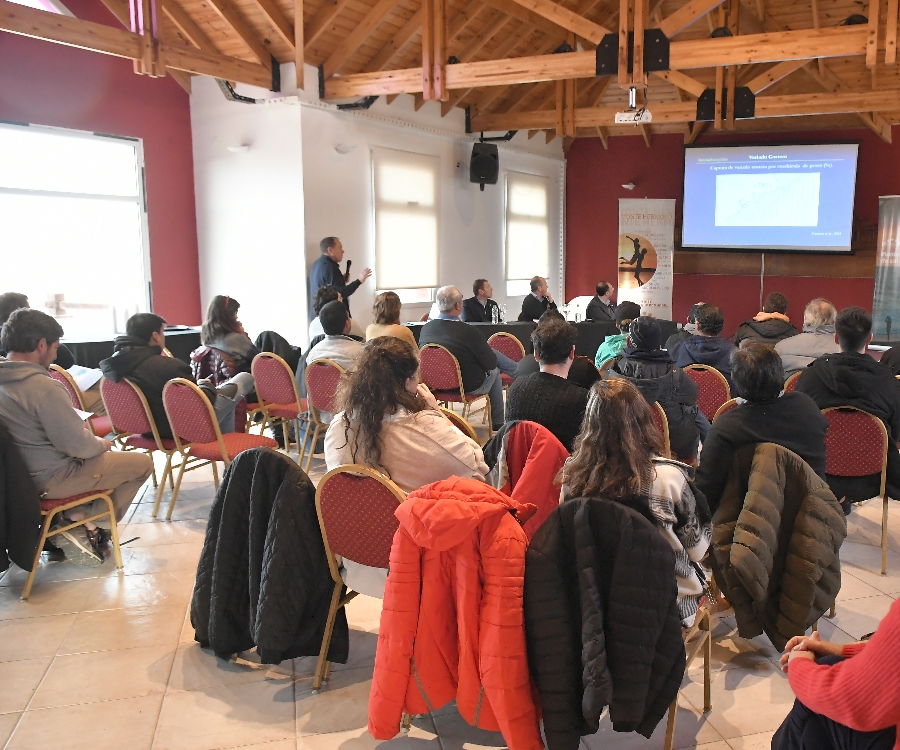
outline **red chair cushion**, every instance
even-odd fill
[[[277,448],[277,443],[274,439],[262,436],[239,432],[222,434],[222,437],[229,460],[233,460],[239,453],[249,449],[262,447]],[[222,456],[218,441],[207,443],[196,443],[191,445],[189,449],[190,455],[201,459],[218,461],[222,460]]]
[[[135,434],[127,437],[124,442],[126,446],[139,449],[152,450],[157,450],[157,445],[154,439]],[[167,450],[176,450],[176,444],[173,439],[168,439],[162,438],[162,446]]]
[[[289,404],[270,404],[266,407],[269,414],[274,417],[290,419],[296,419],[303,410],[296,402]]]
[[[53,509],[60,506],[69,504],[83,498],[95,497],[99,495],[109,494],[113,490],[109,489],[101,489],[70,496],[65,498],[51,499],[40,499],[41,512],[48,512]]]
[[[467,393],[464,400],[458,391],[433,391],[433,395],[437,401],[455,402],[460,403],[470,402],[480,398],[485,398],[488,394],[481,394]]]
[[[511,386],[514,382],[514,378],[504,373],[501,373],[501,382],[503,386]]]

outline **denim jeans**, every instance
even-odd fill
[[[254,379],[250,373],[239,373],[218,387],[214,409],[219,426],[222,433],[235,433],[235,421],[234,416],[236,407],[241,400],[254,390]],[[236,393],[230,397],[223,394],[221,390],[229,385],[235,385],[237,389]]]
[[[497,351],[496,356],[500,372],[509,376],[515,378],[518,365],[518,363],[514,361],[501,352]]]
[[[504,414],[503,391],[499,368],[495,368],[488,373],[482,385],[477,389],[469,393],[479,395],[488,394],[491,407],[492,428],[496,429],[504,423]]]

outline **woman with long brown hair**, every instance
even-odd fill
[[[712,526],[708,508],[702,495],[695,496],[690,481],[690,468],[680,462],[662,458],[664,447],[647,402],[633,384],[623,378],[597,382],[591,389],[580,434],[575,440],[573,453],[561,470],[559,479],[563,485],[565,497],[599,497],[623,503],[651,518],[675,553],[679,611],[684,625],[693,624],[705,583],[694,565],[702,559],[710,545]]]
[[[206,346],[224,351],[235,360],[235,367],[238,372],[250,372],[250,365],[253,359],[260,351],[254,344],[246,333],[238,317],[239,303],[233,298],[223,295],[216,295],[209,304],[205,321],[201,329],[201,343]]]
[[[387,291],[378,295],[373,306],[374,322],[367,327],[365,337],[367,341],[382,336],[393,336],[407,341],[417,350],[417,344],[411,330],[399,323],[400,318],[401,302],[399,297],[395,292]]]

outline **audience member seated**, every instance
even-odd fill
[[[600,375],[592,360],[587,357],[576,354],[568,373],[567,380],[575,385],[588,389],[599,379]],[[538,359],[533,356],[526,355],[518,363],[516,369],[516,379],[540,372],[540,365]],[[565,321],[564,315],[555,310],[548,310],[538,319],[538,326],[552,319]]]
[[[324,447],[327,470],[353,463],[369,465],[387,475],[406,493],[425,485],[454,476],[482,480],[488,471],[480,446],[462,433],[441,413],[434,397],[425,385],[419,384],[417,350],[402,339],[387,336],[373,339],[365,348],[355,367],[342,376],[338,394],[339,411],[332,420],[325,436]],[[344,580],[351,589],[378,596],[383,594],[387,571],[344,561]]]
[[[365,341],[384,336],[391,336],[405,340],[417,351],[418,347],[412,332],[409,328],[399,324],[400,317],[401,303],[399,296],[394,292],[389,291],[380,293],[376,298],[373,306],[374,322],[365,329]]]
[[[581,428],[589,392],[566,379],[574,359],[574,345],[577,334],[575,327],[562,319],[550,319],[540,324],[531,334],[535,360],[539,361],[540,372],[532,374],[516,380],[509,389],[507,396],[506,411],[506,421],[526,420],[535,422],[544,426],[554,434],[568,451],[572,451],[574,440]]]
[[[797,330],[791,323],[786,313],[788,308],[788,300],[782,293],[772,292],[767,296],[763,306],[763,310],[752,319],[744,323],[737,329],[734,339],[735,346],[745,340],[752,340],[772,345],[798,334]]]
[[[549,309],[557,309],[556,305],[553,301],[552,296],[549,291],[546,279],[536,276],[531,279],[530,284],[531,293],[524,298],[521,311],[518,317],[518,321],[533,321],[539,319],[542,314]]]
[[[11,314],[17,309],[30,307],[28,297],[23,294],[12,292],[0,294],[0,332],[2,332],[2,328]],[[74,356],[66,346],[60,343],[56,360],[52,363],[67,370],[75,364]],[[0,357],[6,356],[6,351],[0,345]]]
[[[152,460],[144,453],[112,451],[112,442],[92,436],[73,408],[65,387],[49,376],[48,367],[55,359],[63,329],[54,318],[38,310],[18,309],[5,322],[0,340],[9,357],[0,360],[0,417],[9,431],[43,499],[57,499],[97,490],[110,490],[116,521],[122,519],[139,489],[152,472]],[[64,550],[71,562],[88,566],[99,565],[103,560],[98,548],[109,540],[109,530],[90,523],[54,537],[55,543]],[[108,509],[105,501],[99,500],[90,505],[67,512],[69,521],[74,522]],[[99,519],[98,525],[108,524],[107,519]]]
[[[349,297],[371,276],[372,272],[370,268],[364,268],[357,279],[349,283],[349,268],[346,273],[341,271],[339,264],[343,259],[345,251],[339,238],[335,237],[324,237],[319,244],[321,255],[313,264],[309,272],[309,306],[310,318],[314,317],[313,302],[317,290],[325,285],[334,287],[340,294],[349,314]]]
[[[206,319],[201,329],[201,345],[223,351],[233,359],[236,372],[250,372],[252,360],[260,351],[246,333],[237,315],[240,305],[234,298],[217,294],[213,299],[208,308]]]
[[[440,316],[424,324],[419,339],[420,348],[429,343],[439,344],[449,350],[458,360],[465,391],[471,394],[488,394],[491,407],[493,429],[499,429],[504,422],[503,393],[500,371],[515,377],[516,363],[490,347],[482,334],[475,326],[459,325],[463,301],[462,293],[454,286],[446,286],[439,289],[436,295]]]
[[[775,343],[775,348],[781,357],[786,378],[796,372],[804,369],[817,358],[826,355],[840,352],[840,346],[835,340],[835,327],[836,309],[827,299],[818,298],[809,302],[804,311],[803,331],[799,334]]]
[[[696,333],[696,312],[704,303],[693,304],[690,310],[685,325],[667,338],[664,348],[671,353],[676,346],[689,338]]]
[[[631,383],[623,379],[599,381],[590,391],[583,426],[576,440],[573,454],[563,467],[559,476],[566,497],[596,497],[617,501],[639,512],[654,523],[675,552],[675,576],[677,581],[679,614],[685,626],[693,625],[705,584],[694,565],[704,557],[710,544],[712,530],[711,515],[704,498],[692,490],[689,468],[677,462],[662,458],[663,444],[646,401]]]
[[[492,299],[493,289],[489,282],[485,279],[476,279],[473,285],[473,297],[464,300],[461,318],[464,322],[475,323],[493,323],[493,310],[497,310],[497,320],[500,321],[501,317],[499,305]]]
[[[311,344],[318,336],[324,336],[324,332],[319,316],[322,307],[329,302],[336,300],[343,302],[343,298],[336,288],[329,285],[318,288],[313,297],[313,309],[315,316],[310,322],[309,327],[309,339]],[[360,324],[351,318],[352,321],[349,335],[357,337],[361,340],[365,340],[365,331]]]
[[[805,394],[797,392],[783,393],[783,369],[780,358],[772,347],[758,342],[750,342],[740,349],[732,348],[730,360],[736,396],[743,398],[745,402],[720,416],[711,427],[704,442],[696,477],[696,485],[704,494],[713,513],[717,509],[732,463],[735,451],[744,445],[762,443],[775,443],[799,455],[821,478],[825,479],[825,435],[828,424],[813,400]]]
[[[796,697],[793,708],[772,738],[771,750],[895,750],[900,720],[900,665],[900,601],[895,601],[869,641],[841,645],[822,640],[818,632],[794,637],[787,644],[780,661]]]
[[[606,336],[603,342],[598,349],[595,358],[595,364],[598,369],[610,360],[617,358],[626,347],[629,329],[632,321],[640,316],[640,306],[636,303],[628,301],[619,304],[615,310],[616,323],[620,333]]]
[[[703,364],[717,369],[725,378],[734,395],[734,386],[732,382],[730,356],[736,346],[720,336],[724,325],[724,318],[720,308],[711,304],[703,304],[695,311],[696,333],[670,351],[676,365],[683,368],[693,364]]]
[[[614,287],[607,281],[601,281],[596,286],[596,295],[588,304],[586,310],[586,319],[595,322],[615,322],[615,304],[612,298],[615,291]]]
[[[166,321],[160,316],[150,313],[140,313],[130,317],[126,324],[126,335],[117,337],[114,343],[114,356],[100,361],[100,368],[106,378],[117,383],[127,378],[140,388],[146,398],[161,438],[172,439],[172,433],[163,404],[162,393],[167,381],[176,378],[193,379],[190,365],[177,358],[164,356]],[[248,373],[240,373],[216,388],[208,380],[200,380],[198,384],[213,406],[222,433],[235,432],[235,410],[237,405],[254,387],[253,377]]]
[[[896,445],[900,439],[900,385],[887,365],[881,364],[865,353],[872,336],[872,318],[862,307],[847,307],[836,316],[835,337],[840,346],[840,353],[821,356],[805,369],[796,383],[795,391],[809,395],[820,409],[844,405],[853,406],[873,414],[884,422],[889,435],[886,491],[889,497],[900,499],[900,454]],[[842,501],[845,512],[850,512],[850,503],[868,499],[877,495],[880,489],[880,473],[863,477],[849,477],[827,476],[826,480],[837,498]]]
[[[659,403],[667,416],[671,451],[676,458],[690,462],[696,457],[699,441],[705,438],[710,426],[708,421],[697,405],[698,387],[684,372],[681,368],[675,367],[668,352],[661,350],[661,329],[658,321],[648,316],[641,316],[632,321],[629,336],[630,346],[624,349],[620,358],[607,372],[606,378],[618,377],[627,379],[635,385],[649,404]]]

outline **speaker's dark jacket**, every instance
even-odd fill
[[[599,297],[595,296],[588,304],[586,310],[586,317],[588,320],[602,322],[615,322],[615,306],[606,304]]]
[[[487,300],[486,305],[482,306],[476,296],[463,300],[462,320],[466,322],[484,322],[488,323],[492,322],[492,309],[500,306],[492,299]],[[499,319],[499,308],[498,310],[498,321]]]
[[[550,301],[545,296],[539,300],[533,295],[529,293],[523,300],[522,309],[517,320],[522,321],[530,321],[538,319],[544,312],[550,309],[557,310],[556,304]]]

